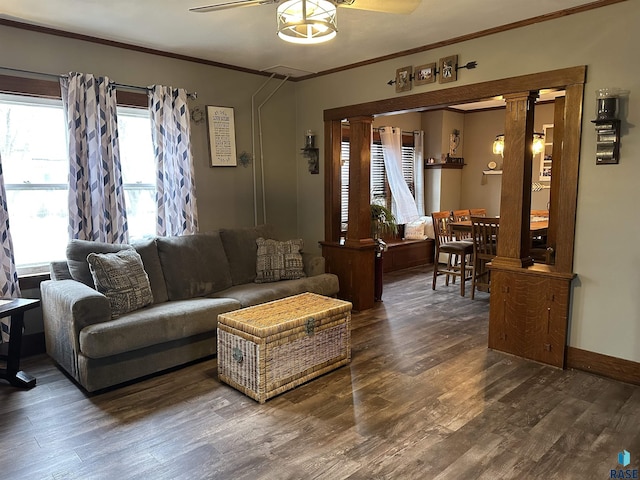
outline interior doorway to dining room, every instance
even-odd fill
[[[358,279],[345,269],[344,283],[358,289],[356,296],[369,296],[369,287],[362,287],[370,270],[365,269],[370,253],[368,216],[369,204],[369,166],[370,154],[368,146],[373,119],[396,111],[415,112],[431,112],[451,106],[492,99],[506,94],[507,103],[529,104],[543,90],[565,90],[565,100],[561,109],[563,122],[562,143],[562,164],[554,167],[551,185],[563,194],[555,197],[549,192],[550,225],[555,214],[561,220],[555,223],[556,234],[554,273],[572,274],[577,183],[582,115],[582,99],[587,68],[582,66],[564,69],[405,96],[357,105],[340,107],[325,111],[325,167],[326,171],[325,210],[325,237],[323,251],[329,265],[335,266],[337,272],[344,254],[338,246],[341,233],[340,200],[340,161],[341,121],[347,118],[358,130],[355,147],[361,161],[354,165],[350,185],[358,184],[359,191],[350,194],[349,216],[356,221],[349,221],[348,244],[350,262],[363,267],[355,269],[362,272]],[[501,235],[504,251],[499,257],[504,264],[523,267],[533,264],[529,255],[532,176],[531,140],[526,139],[525,131],[530,128],[533,135],[533,114],[528,114],[520,119],[512,115],[505,120],[505,163],[507,167],[501,185]],[[558,139],[558,129],[554,118],[554,139]],[[491,145],[496,132],[486,142]]]

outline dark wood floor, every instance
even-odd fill
[[[24,360],[22,367],[37,377],[38,387],[23,392],[5,384],[0,385],[0,478],[7,479],[326,479],[494,479],[499,478],[610,479],[610,470],[618,468],[617,453],[624,449],[632,453],[629,469],[640,468],[640,388],[577,371],[563,371],[487,350],[488,295],[479,293],[475,301],[459,297],[457,286],[430,288],[429,269],[419,268],[387,274],[382,302],[372,310],[353,315],[353,363],[261,404],[218,382],[215,358],[99,395],[85,395],[43,355]]]

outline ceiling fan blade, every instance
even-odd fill
[[[205,13],[213,11],[228,9],[232,8],[250,6],[254,6],[278,3],[280,0],[235,0],[222,3],[197,7],[190,8],[189,11],[199,13]]]
[[[402,14],[410,14],[418,7],[421,2],[421,0],[348,0],[335,0],[336,4],[341,7],[372,11],[387,13]]]

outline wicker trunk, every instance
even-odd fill
[[[351,303],[311,293],[305,293],[283,299],[218,315],[217,348],[219,379],[261,403],[270,398],[350,362],[351,358],[350,335]]]

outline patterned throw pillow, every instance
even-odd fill
[[[257,258],[256,275],[255,283],[262,283],[273,282],[284,280],[298,279],[306,276],[304,270],[301,252],[303,245],[303,239],[298,239],[283,241],[278,241],[261,237],[256,240],[257,246]]]
[[[122,250],[118,252],[101,254],[91,253],[86,257],[93,278],[96,290],[105,295],[111,304],[112,318],[136,310],[153,303],[153,297],[148,276],[144,269],[140,255],[134,250]]]
[[[420,221],[414,221],[416,222],[406,223],[404,233],[404,238],[410,240],[423,240],[427,238],[425,234],[425,226],[424,222]]]

